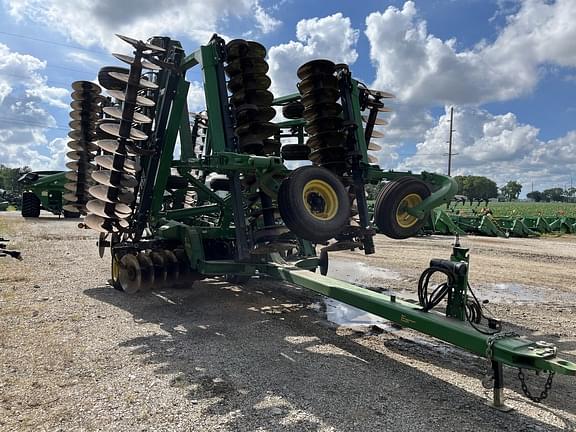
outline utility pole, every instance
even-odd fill
[[[449,177],[451,174],[451,164],[452,154],[452,150],[453,130],[454,132],[453,125],[453,107],[451,107],[450,112],[450,125],[449,138],[448,145],[449,143],[448,156],[448,168],[447,173]]]

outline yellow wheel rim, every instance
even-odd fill
[[[417,223],[419,219],[412,215],[407,212],[407,209],[413,208],[420,204],[423,201],[420,195],[413,193],[403,198],[398,207],[396,213],[396,221],[398,225],[402,228],[411,228]]]
[[[315,179],[317,180],[312,180],[305,184],[302,194],[304,205],[309,214],[316,219],[324,221],[328,221],[334,218],[338,211],[339,201],[336,193],[332,186],[323,180]]]
[[[112,258],[112,266],[111,273],[112,279],[114,282],[118,281],[120,268],[119,261],[114,255]]]

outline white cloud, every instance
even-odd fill
[[[350,19],[339,13],[327,17],[302,20],[297,24],[296,33],[297,40],[271,47],[269,53],[270,76],[273,82],[272,91],[278,96],[296,92],[297,90],[295,86],[297,81],[296,71],[299,66],[310,60],[318,58],[326,58],[338,63],[346,63],[351,64],[356,61],[358,54],[355,48],[358,38],[358,30],[352,28]]]
[[[48,86],[46,82],[46,78],[42,73],[47,64],[35,57],[11,51],[6,45],[0,44],[0,163],[12,166],[20,166],[27,165],[37,169],[44,168],[49,169],[62,168],[64,151],[62,143],[57,140],[49,141],[45,134],[46,129],[57,126],[54,117],[42,106],[47,105],[59,108],[67,108],[67,103],[63,100],[69,98],[69,90]],[[41,150],[46,147],[53,154],[43,155]]]
[[[566,174],[576,170],[576,131],[572,131],[560,138],[544,141],[539,138],[539,130],[533,126],[520,123],[513,113],[494,115],[480,108],[468,107],[456,107],[454,115],[453,153],[457,153],[453,158],[452,175],[484,175],[502,184],[511,179],[517,179],[526,185],[534,181],[565,181]],[[427,131],[423,140],[416,145],[417,151],[415,155],[408,158],[399,165],[397,169],[423,170],[446,173],[449,129],[449,108],[445,107],[446,112],[439,119],[436,125]]]
[[[137,38],[146,39],[151,36],[161,34],[168,34],[176,38],[184,35],[199,43],[206,43],[217,29],[220,22],[232,16],[252,19],[263,33],[271,32],[280,25],[280,21],[270,15],[260,4],[259,0],[240,0],[232,2],[225,0],[189,0],[185,1],[165,0],[160,3],[156,0],[127,0],[123,1],[109,0],[94,1],[90,0],[79,0],[73,3],[63,0],[5,0],[10,15],[20,20],[27,19],[58,31],[82,46],[98,45],[109,51],[126,46],[114,37],[115,32]]]
[[[370,56],[377,68],[377,75],[374,85],[397,93],[403,103],[422,105],[441,104],[476,104],[492,101],[510,100],[526,94],[533,90],[539,79],[540,66],[547,64],[576,67],[576,53],[573,42],[576,38],[576,3],[572,0],[558,0],[554,3],[541,0],[525,0],[515,15],[509,16],[506,25],[492,44],[484,41],[473,48],[459,50],[456,39],[442,40],[427,32],[427,22],[419,17],[414,2],[408,0],[401,9],[390,6],[384,13],[374,12],[366,18],[366,35],[371,43]]]

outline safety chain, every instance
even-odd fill
[[[519,378],[524,395],[532,401],[536,403],[539,403],[548,397],[548,391],[551,389],[553,380],[555,373],[554,371],[550,371],[543,390],[542,391],[539,396],[533,396],[529,390],[526,383],[524,374],[522,369],[519,367],[518,378]]]
[[[491,362],[493,358],[493,346],[496,341],[511,337],[517,337],[520,335],[514,332],[505,332],[503,333],[498,333],[489,337],[487,340],[487,345],[485,354],[487,359]]]

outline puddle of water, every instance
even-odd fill
[[[473,288],[480,299],[496,303],[543,303],[550,302],[554,303],[563,302],[576,302],[576,295],[568,293],[555,290],[551,288],[539,287],[522,284],[512,283],[495,283],[491,284],[484,284]]]
[[[329,263],[328,276],[362,286],[369,287],[381,287],[383,281],[390,280],[401,280],[401,274],[388,269],[371,266],[361,262],[354,262],[335,258],[331,258]]]
[[[351,327],[378,325],[379,327],[382,325],[388,325],[388,321],[382,318],[336,300],[329,298],[325,298],[324,303],[326,307],[326,316],[329,321],[342,326]]]

